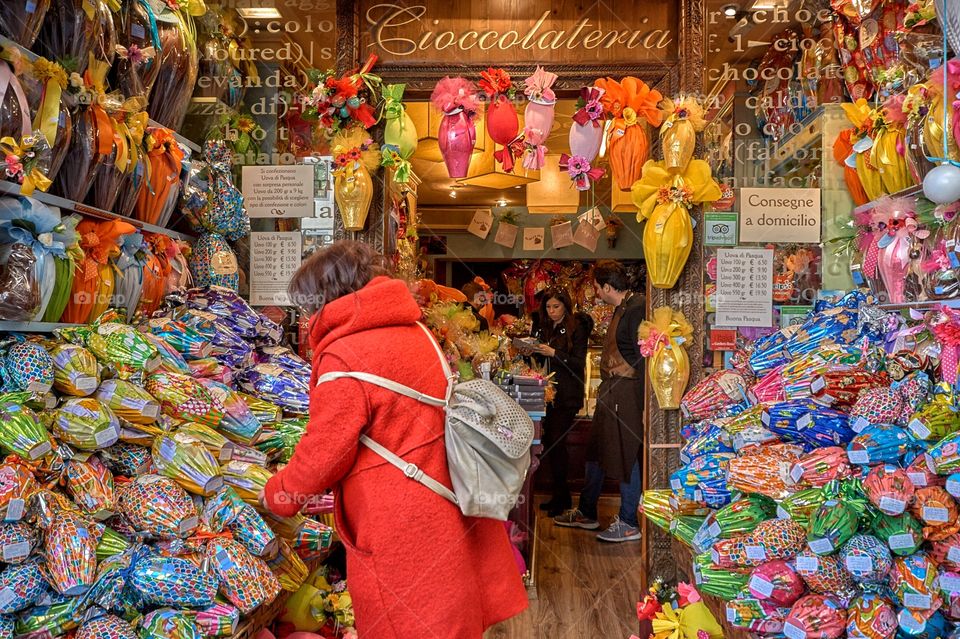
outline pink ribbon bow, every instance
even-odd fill
[[[587,159],[581,156],[572,156],[562,153],[559,163],[559,168],[568,172],[577,190],[584,191],[589,190],[591,186],[591,182],[598,180],[604,175],[604,169],[597,167],[592,167]]]

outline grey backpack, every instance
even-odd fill
[[[457,384],[445,356],[430,331],[423,324],[417,324],[423,329],[441,361],[448,385],[446,398],[433,397],[391,380],[364,372],[329,372],[318,378],[317,385],[344,377],[366,382],[445,410],[445,445],[453,492],[437,481],[366,435],[361,435],[359,441],[403,472],[405,476],[418,482],[457,505],[464,515],[505,520],[516,504],[530,465],[530,450],[534,433],[533,423],[524,409],[492,382],[480,378]]]

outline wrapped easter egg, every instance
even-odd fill
[[[882,386],[865,389],[859,396],[849,412],[854,425],[854,430],[862,431],[866,426],[880,424],[903,424],[907,417],[906,413],[909,409],[901,394],[894,389]]]
[[[933,446],[927,453],[928,464],[937,474],[946,475],[960,471],[960,432],[948,435]]]
[[[747,495],[746,497],[726,505],[707,517],[694,540],[695,547],[702,547],[696,552],[703,552],[716,540],[722,538],[728,538],[754,530],[758,524],[770,518],[774,511],[775,505],[771,500],[759,495]]]
[[[811,517],[807,531],[807,539],[810,550],[819,555],[830,555],[846,543],[855,533],[859,524],[858,514],[854,508],[842,500],[830,499],[820,505],[815,515]]]
[[[298,414],[307,414],[309,410],[309,391],[307,385],[309,380],[292,374],[281,367],[274,364],[257,364],[239,372],[236,377],[241,388],[247,392],[258,396],[276,404],[288,412]]]
[[[226,287],[213,285],[208,287],[190,289],[186,291],[186,303],[191,308],[209,313],[223,321],[227,322],[230,328],[237,334],[246,339],[253,339],[259,335],[263,320],[247,301],[234,290]]]
[[[159,474],[171,478],[190,493],[209,497],[223,486],[223,478],[217,461],[200,440],[182,434],[178,438],[163,436],[157,437],[152,448],[153,460]]]
[[[913,516],[908,513],[894,516],[881,513],[877,513],[870,519],[869,528],[873,535],[886,543],[894,555],[905,556],[916,552],[924,540],[922,526]]]
[[[40,541],[36,528],[23,522],[0,523],[0,557],[5,564],[21,564],[27,561],[38,546]]]
[[[103,462],[96,456],[88,455],[79,455],[66,462],[66,472],[67,488],[74,501],[85,514],[95,519],[102,520],[111,516],[115,509],[116,501],[113,475]]]
[[[160,405],[150,394],[137,384],[121,379],[109,379],[102,382],[96,392],[94,397],[112,410],[115,415],[131,423],[147,425],[155,423],[160,414]]]
[[[764,547],[767,557],[771,559],[792,559],[806,547],[806,531],[798,523],[788,519],[771,519],[758,524],[751,535],[754,541]]]
[[[201,521],[205,527],[215,532],[230,531],[235,539],[240,543],[253,555],[262,557],[275,553],[278,546],[276,535],[264,520],[252,506],[243,502],[232,487],[226,486],[206,500],[201,515]]]
[[[268,424],[274,422],[280,421],[282,417],[282,408],[271,402],[261,398],[242,392],[237,393],[261,424]]]
[[[761,494],[776,499],[781,499],[793,492],[786,486],[787,473],[798,460],[802,449],[796,446],[787,444],[774,444],[761,447],[757,450],[750,449],[748,453],[729,461],[727,482],[730,486],[744,492]]]
[[[150,449],[146,447],[121,441],[115,445],[97,452],[105,464],[116,474],[131,477],[155,473],[153,462]]]
[[[313,518],[303,517],[301,521],[297,522],[296,533],[293,539],[294,548],[304,560],[309,561],[323,557],[329,549],[333,540],[333,529]],[[284,534],[283,528],[277,527],[276,529],[279,534]],[[296,518],[287,518],[287,521],[294,521]]]
[[[253,346],[231,328],[231,324],[213,313],[192,309],[185,310],[177,309],[177,318],[203,334],[211,341],[212,347],[211,352],[212,356],[223,364],[235,368],[241,368],[249,365],[252,356]]]
[[[931,541],[928,545],[928,552],[932,560],[936,562],[944,568],[951,571],[960,572],[960,533],[956,533],[939,540]]]
[[[259,494],[264,488],[267,482],[274,474],[268,470],[255,464],[235,460],[224,464],[221,468],[225,483],[233,488],[244,502],[255,507],[260,507]]]
[[[881,597],[874,594],[863,594],[853,599],[847,609],[847,639],[891,639],[895,634],[898,626],[896,611],[891,604]]]
[[[940,566],[936,582],[936,585],[940,596],[943,601],[943,605],[941,609],[946,617],[952,621],[960,620],[960,572],[950,570],[943,566]]]
[[[277,578],[283,591],[296,592],[308,577],[309,571],[305,563],[285,539],[280,538],[277,545],[278,551],[274,557],[267,559],[268,565]]]
[[[64,329],[64,335],[78,335],[84,342],[86,346],[97,358],[101,364],[114,366],[121,370],[152,371],[161,363],[157,348],[139,331],[132,326],[115,321],[105,321],[88,328]],[[70,329],[75,333],[66,333]]]
[[[191,369],[189,365],[180,353],[163,339],[151,333],[143,333],[147,340],[157,349],[160,359],[160,365],[157,370],[163,371],[191,375]]]
[[[902,456],[913,450],[918,450],[922,449],[922,444],[909,433],[903,429],[891,424],[870,425],[859,433],[850,443],[847,448],[850,463],[858,465],[868,465],[880,463],[897,463]]]
[[[203,639],[200,629],[196,626],[192,613],[185,611],[179,611],[168,608],[161,608],[146,614],[140,624],[140,639]]]
[[[217,576],[211,572],[198,567],[190,560],[173,557],[151,556],[135,561],[130,578],[130,585],[135,588],[145,603],[152,606],[171,606],[179,608],[206,607],[213,603],[220,585]]]
[[[897,557],[894,562],[889,574],[889,585],[903,607],[913,610],[934,610],[940,607],[942,602],[936,589],[937,567],[924,552],[902,557]]]
[[[852,474],[851,468],[848,462],[846,450],[837,446],[829,446],[822,448],[818,448],[802,456],[791,470],[790,475],[794,483],[815,486],[821,486],[832,480],[842,479]]]
[[[148,376],[144,385],[145,390],[159,402],[163,414],[180,420],[196,422],[216,428],[222,422],[225,408],[209,392],[203,385],[191,377],[175,373],[160,372]]]
[[[211,353],[212,345],[205,335],[183,322],[166,317],[147,319],[139,326],[140,330],[160,337],[171,346],[187,360],[199,359],[207,357]]]
[[[942,539],[960,531],[960,524],[957,520],[960,513],[956,502],[944,488],[937,486],[916,489],[914,502],[911,508],[911,514],[924,524],[924,538],[933,542]]]
[[[757,567],[751,574],[748,586],[751,595],[759,599],[770,601],[779,606],[789,607],[805,592],[804,582],[790,566],[787,562],[780,560],[774,560]]]
[[[843,636],[846,626],[846,611],[836,599],[823,595],[811,594],[801,598],[793,605],[785,621],[784,628],[784,634],[789,637],[809,639],[838,639]]]
[[[53,361],[49,353],[41,345],[27,341],[20,341],[11,345],[5,354],[0,360],[0,377],[3,392],[27,391],[33,393],[45,393],[52,388],[54,380],[54,370]]]
[[[907,474],[903,469],[889,464],[884,464],[872,468],[864,480],[863,485],[870,502],[882,512],[889,515],[901,515],[911,503],[914,493],[914,487]]]
[[[820,556],[809,550],[805,550],[797,555],[794,566],[797,572],[811,591],[818,594],[828,594],[835,593],[843,598],[853,592],[856,586],[851,576],[844,568],[842,558],[838,555],[830,555]]]
[[[806,529],[809,524],[810,517],[816,513],[820,505],[828,499],[819,488],[811,488],[797,491],[780,502],[777,508],[777,517],[783,519],[791,519]]]
[[[80,627],[76,635],[76,639],[139,639],[139,635],[130,623],[114,615],[107,614],[85,622]]]
[[[250,554],[239,542],[227,538],[216,537],[207,544],[205,556],[219,579],[221,590],[228,600],[244,614],[248,614],[261,605],[271,601],[280,593],[280,586],[275,576],[263,560]]]
[[[5,521],[9,522],[20,521],[25,513],[28,500],[39,488],[31,468],[14,456],[0,465],[0,513]]]
[[[194,618],[195,624],[205,637],[230,637],[235,633],[240,617],[239,610],[234,606],[223,603],[218,603],[205,609],[196,612]]]
[[[840,549],[840,555],[844,562],[844,566],[858,583],[878,583],[886,578],[892,565],[891,554],[886,544],[875,537],[868,535],[855,535]]]
[[[189,259],[189,267],[195,283],[202,287],[215,285],[237,289],[239,285],[239,270],[236,255],[227,240],[221,235],[214,233],[205,233],[194,243]]]
[[[53,433],[60,440],[82,450],[96,450],[113,446],[120,438],[120,424],[115,414],[105,405],[96,399],[86,397],[69,399],[56,411],[53,422]]]
[[[726,602],[726,617],[731,626],[760,634],[775,634],[782,631],[785,618],[790,609],[781,608],[769,600],[763,600],[753,597],[743,597]]]
[[[85,593],[94,582],[96,574],[97,562],[96,549],[98,544],[96,527],[91,522],[69,507],[57,503],[56,496],[51,493],[44,492],[37,498],[41,500],[41,526],[44,530],[44,552],[46,572],[49,577],[51,585],[60,593],[67,596],[76,596]]]
[[[81,397],[89,395],[95,391],[100,383],[99,367],[96,357],[87,349],[79,345],[68,343],[63,343],[55,346],[51,352],[54,368],[54,386],[59,393],[66,395]]]
[[[194,504],[187,493],[171,479],[158,475],[145,475],[118,486],[118,509],[136,530],[160,539],[171,539],[184,538],[192,534],[197,528],[199,521]]]
[[[742,374],[736,371],[728,369],[724,369],[710,374],[686,393],[681,403],[681,410],[687,418],[694,421],[712,416],[725,405],[738,402],[745,395],[748,385]]]
[[[23,404],[30,395],[26,393],[17,393],[13,394],[0,395],[0,447],[16,454],[26,459],[35,460],[44,456],[51,452],[53,445],[50,435],[40,421],[37,415],[30,409]]]
[[[239,394],[225,384],[211,379],[200,379],[199,381],[207,390],[224,408],[224,416],[218,428],[227,436],[241,443],[250,444],[258,438],[261,432],[261,425],[259,421]]]
[[[232,459],[236,446],[231,442],[220,432],[208,426],[192,422],[185,422],[179,426],[172,436],[178,442],[185,443],[196,441],[201,442],[214,458],[219,462],[226,462]]]
[[[48,586],[41,572],[39,563],[36,559],[19,565],[8,565],[0,574],[0,593],[5,594],[0,601],[0,614],[8,614],[17,612],[33,606],[43,595],[46,591]]]
[[[903,608],[898,611],[898,638],[938,639],[945,636],[947,631],[947,620],[940,611],[924,610],[914,610]]]

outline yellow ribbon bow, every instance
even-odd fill
[[[662,611],[657,613],[656,618],[652,620],[652,626],[655,639],[682,639],[681,622],[680,616],[669,603],[664,605]]]
[[[19,169],[22,175],[21,194],[29,196],[38,188],[42,191],[47,191],[53,182],[37,167],[38,159],[34,154],[34,157],[27,157],[28,153],[33,152],[34,145],[33,140],[28,137],[22,143],[18,143],[13,137],[7,136],[0,139],[0,151],[2,151],[9,170],[12,163],[19,164]]]
[[[43,57],[39,57],[32,63],[32,75],[43,85],[41,101],[33,122],[33,128],[42,132],[50,146],[54,146],[59,122],[59,112],[62,91],[67,87],[68,82],[67,73],[62,66]]]

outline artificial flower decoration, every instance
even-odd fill
[[[543,145],[552,131],[555,114],[556,96],[552,87],[558,76],[538,66],[533,74],[524,81],[524,92],[529,100],[524,112],[524,138],[526,146],[523,158],[523,166],[528,169],[537,170],[543,168],[547,147]]]
[[[644,254],[652,284],[657,288],[672,288],[676,283],[689,256],[693,242],[693,230],[690,214],[690,206],[719,200],[723,192],[713,178],[709,164],[703,160],[693,159],[688,165],[686,170],[680,173],[672,172],[661,162],[650,160],[643,167],[642,178],[632,186],[632,199],[638,210],[638,220],[646,220],[643,239]]]
[[[305,101],[304,119],[318,122],[320,129],[328,139],[332,139],[340,130],[355,125],[368,129],[377,123],[374,106],[381,79],[370,72],[377,60],[377,55],[371,55],[359,70],[340,77],[331,69],[322,73],[317,70],[312,70],[307,74],[313,86]]]
[[[519,119],[513,103],[516,93],[510,76],[503,68],[489,68],[481,74],[479,86],[488,98],[486,121],[487,132],[493,142],[504,148],[495,150],[494,159],[502,165],[504,171],[508,173],[513,171],[515,160],[512,143],[517,139],[519,131]]]
[[[627,190],[640,178],[643,166],[649,155],[649,144],[643,123],[658,127],[662,120],[662,114],[658,107],[663,98],[662,94],[635,77],[629,76],[618,82],[611,78],[599,79],[595,82],[596,86],[604,91],[601,100],[607,114],[613,121],[608,133],[607,146],[613,175],[620,190]]]
[[[583,87],[576,104],[577,110],[572,117],[573,121],[569,135],[570,155],[584,158],[588,163],[594,161],[598,154],[602,145],[604,129],[603,122],[604,109],[600,99],[604,91],[596,87]]]
[[[685,348],[693,336],[692,327],[681,312],[675,311],[669,307],[659,307],[653,311],[653,321],[644,321],[639,328],[638,337],[641,353],[647,360],[647,372],[661,409],[666,410],[678,409],[689,379],[689,360]]]
[[[363,230],[373,194],[372,174],[380,162],[379,150],[367,131],[360,127],[354,127],[347,130],[341,130],[333,140],[332,149],[335,158],[333,171],[335,200],[346,230],[353,231]]]
[[[259,152],[259,140],[264,138],[263,128],[248,114],[223,115],[220,123],[208,133],[207,140],[224,140],[232,151],[241,155],[245,155],[251,151],[255,153]]]
[[[143,64],[155,58],[156,54],[156,49],[152,46],[141,48],[135,44],[131,44],[129,48],[123,46],[118,43],[115,48],[117,55],[124,59],[129,61],[131,65],[138,66]]]
[[[9,136],[0,139],[0,152],[3,158],[3,170],[7,180],[15,182],[21,185],[21,194],[29,196],[38,188],[42,191],[46,191],[50,187],[51,182],[39,167],[40,161],[40,145],[46,142],[40,136],[24,136],[20,142]]]
[[[706,125],[703,109],[695,97],[688,96],[672,100],[667,100],[664,110],[666,117],[661,126],[659,133],[662,145],[662,150],[666,167],[673,172],[681,172],[685,170],[693,156],[696,140],[696,134],[704,129]]]
[[[577,190],[584,191],[589,190],[594,182],[600,179],[604,174],[604,169],[597,167],[593,167],[588,159],[582,156],[572,156],[562,153],[559,162],[559,169],[567,171],[573,183]]]
[[[383,117],[385,121],[383,154],[381,162],[382,166],[394,168],[394,181],[398,183],[405,183],[409,181],[412,168],[409,159],[416,151],[418,140],[418,135],[415,124],[407,112],[402,101],[405,85],[401,84],[385,85],[383,91]]]
[[[438,133],[438,144],[450,177],[455,179],[467,177],[471,156],[476,143],[476,133],[475,120],[479,106],[477,89],[474,83],[462,77],[451,77],[447,76],[439,81],[431,95],[431,101],[434,107],[443,114]]]

